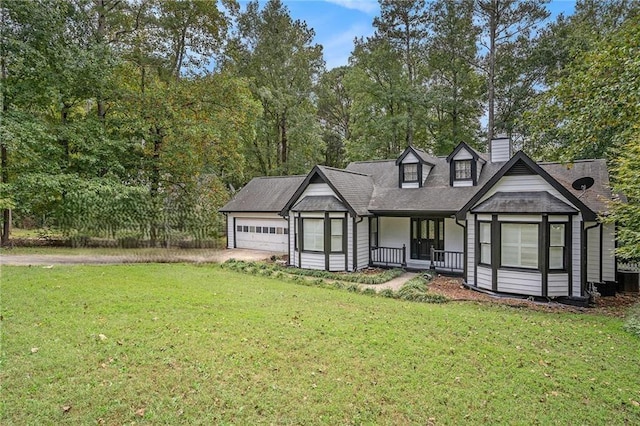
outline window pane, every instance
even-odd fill
[[[343,252],[343,219],[331,219],[331,252]]]
[[[481,247],[481,260],[480,258],[481,263],[488,264],[492,263],[491,262],[491,245],[489,244],[482,244]]]
[[[502,266],[510,266],[515,267],[519,266],[519,252],[511,248],[507,248],[503,245],[501,254],[502,260]]]
[[[242,232],[242,227],[243,226],[239,225],[237,227],[237,232]]]
[[[323,219],[303,219],[303,250],[320,251],[324,251],[324,223]]]
[[[564,240],[565,234],[565,224],[552,224],[550,227],[550,246],[565,246]]]
[[[521,266],[526,267],[530,267],[534,268],[538,266],[538,247],[523,246],[521,252]]]
[[[491,224],[489,223],[481,223],[479,224],[480,228],[480,242],[483,243],[490,243],[491,241]]]
[[[549,252],[549,269],[564,269],[564,247],[550,247]]]
[[[249,232],[253,232],[251,233],[255,232],[255,226],[250,226],[250,228]]]
[[[256,226],[256,233],[262,233],[262,227],[258,226],[257,228]]]

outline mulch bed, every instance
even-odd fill
[[[624,317],[626,312],[629,307],[636,303],[640,303],[640,293],[624,293],[609,297],[597,297],[592,307],[584,308],[566,305],[551,301],[549,302],[542,302],[514,297],[498,297],[478,291],[470,289],[465,287],[461,278],[448,277],[439,275],[429,285],[429,289],[434,293],[444,295],[452,301],[471,301],[481,303],[501,304],[515,307],[526,308],[538,311],[555,312],[569,312],[599,314],[620,317]]]

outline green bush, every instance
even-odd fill
[[[396,298],[397,296],[397,294],[391,289],[388,288],[383,290],[378,293],[381,297],[392,298]]]
[[[626,316],[626,320],[624,325],[624,329],[630,333],[640,337],[640,303],[637,303],[629,309]]]
[[[403,300],[427,303],[444,303],[449,300],[444,296],[428,292],[427,281],[424,277],[418,276],[407,282],[397,293],[398,297]]]
[[[378,294],[377,293],[374,289],[370,288],[367,288],[363,290],[360,292],[364,295],[374,296]]]

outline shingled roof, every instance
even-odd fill
[[[233,199],[220,209],[220,212],[268,212],[279,213],[305,178],[305,176],[285,176],[283,177],[258,177],[253,179],[238,192]]]
[[[492,163],[488,161],[483,165],[477,186],[461,187],[452,187],[449,180],[450,166],[444,157],[431,157],[423,151],[413,148],[414,152],[426,156],[432,166],[423,186],[419,188],[398,188],[398,167],[395,159],[350,163],[345,170],[324,166],[317,166],[306,176],[272,177],[256,178],[249,182],[220,212],[283,212],[290,209],[313,179],[319,177],[329,185],[346,208],[354,215],[363,216],[374,214],[396,215],[429,214],[449,215],[460,212],[480,192],[487,183],[500,177],[501,168],[508,167],[506,163]],[[583,205],[594,213],[605,214],[608,208],[607,202],[612,199],[607,168],[605,160],[581,160],[570,164],[554,163],[535,163],[527,157],[526,162],[531,164],[543,174],[547,174],[557,182],[556,186],[572,199],[572,204]],[[592,187],[583,191],[574,189],[571,185],[577,178],[591,176],[595,182]],[[521,152],[513,156],[524,160],[525,155]]]
[[[450,168],[445,157],[435,157],[434,164],[422,188],[398,189],[398,171],[394,160],[362,162],[355,162],[348,165],[346,169],[366,174],[371,175],[375,186],[368,208],[373,213],[398,214],[426,213],[441,214],[453,214],[463,207],[466,203],[490,177],[497,172],[503,163],[497,164],[488,163],[483,166],[478,186],[472,187],[451,187],[449,178]]]
[[[537,214],[541,213],[564,214],[572,214],[577,213],[576,209],[545,191],[537,191],[533,192],[497,192],[490,197],[471,209],[471,213],[494,213],[517,214]]]
[[[538,163],[540,167],[546,171],[557,181],[570,192],[578,198],[593,211],[600,214],[606,214],[609,208],[608,204],[612,199],[612,192],[610,187],[609,176],[605,159],[593,159],[591,160],[579,160],[572,163]],[[573,181],[583,177],[591,177],[595,180],[592,187],[585,190],[579,189],[577,190],[572,187]]]

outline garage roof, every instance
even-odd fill
[[[279,213],[303,181],[306,176],[281,176],[279,177],[258,177],[253,179],[235,195],[233,199],[220,209],[220,212],[264,212]]]

